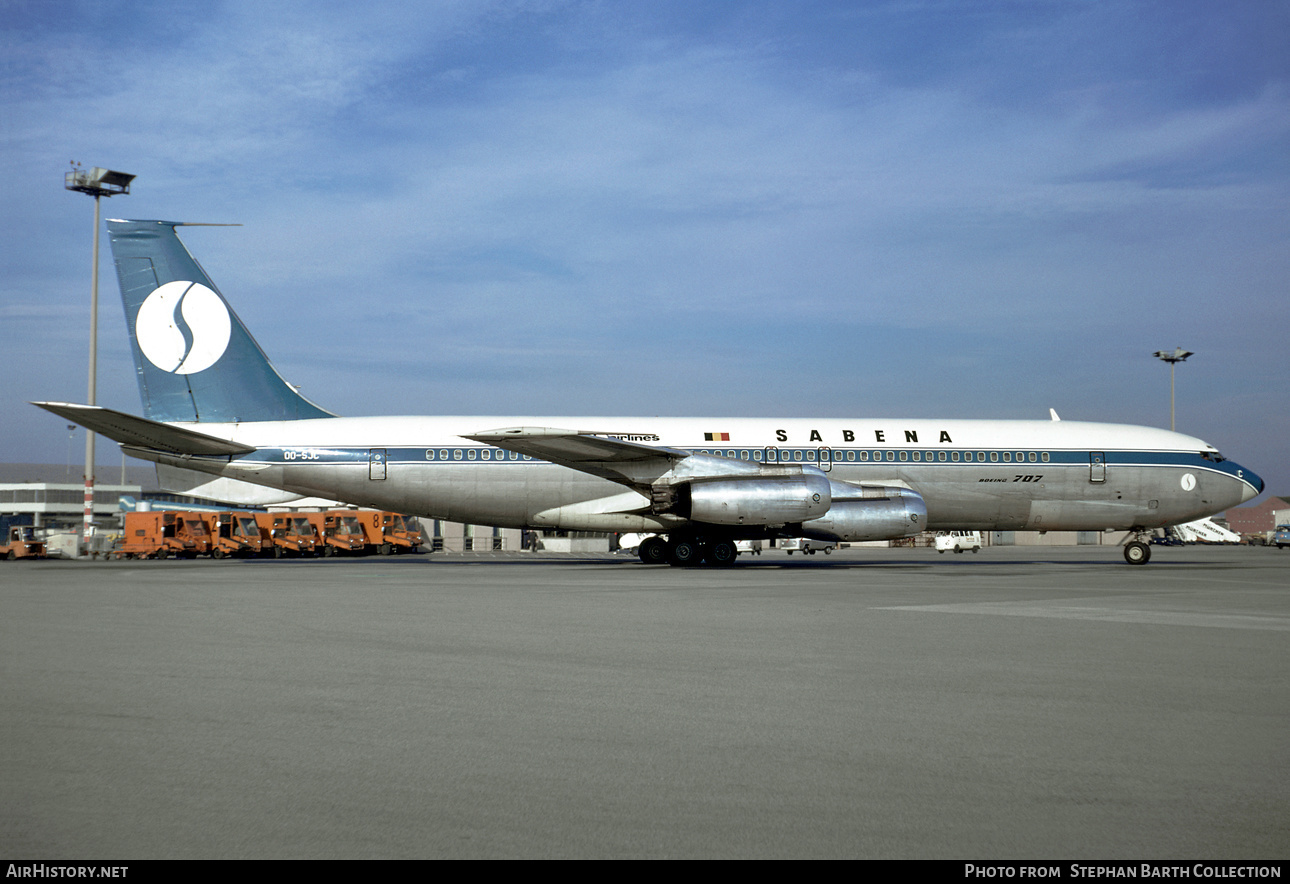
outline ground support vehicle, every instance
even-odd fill
[[[355,513],[348,511],[330,511],[324,512],[302,514],[310,521],[318,535],[321,554],[328,557],[340,554],[358,555],[363,553],[367,546],[367,539]]]
[[[819,540],[804,538],[787,538],[779,540],[778,547],[790,555],[795,551],[800,551],[804,555],[808,554],[812,555],[821,550],[828,554],[838,545],[834,542]]]
[[[422,542],[422,535],[414,520],[397,513],[381,511],[360,511],[354,513],[362,527],[369,550],[385,555],[393,553],[415,552]]]
[[[35,538],[35,529],[31,526],[10,526],[7,542],[0,546],[0,558],[11,560],[22,558],[45,558],[47,554],[46,543]]]
[[[982,545],[981,534],[976,531],[950,531],[938,533],[935,539],[935,547],[940,554],[953,550],[957,555],[969,549],[975,553],[980,551]]]
[[[201,512],[145,511],[125,513],[123,537],[120,545],[110,554],[116,557],[133,558],[165,558],[169,556],[192,558],[212,551],[211,534]]]
[[[212,538],[212,558],[223,558],[227,556],[257,556],[270,548],[262,534],[254,513],[246,512],[205,513]]]
[[[298,513],[256,513],[255,518],[262,535],[263,552],[277,557],[314,555],[318,548],[318,535],[306,515]]]
[[[1282,549],[1290,545],[1290,525],[1278,525],[1272,536],[1271,545],[1275,545],[1278,549]]]

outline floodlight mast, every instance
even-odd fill
[[[1175,369],[1176,363],[1184,361],[1195,353],[1179,348],[1172,351],[1157,351],[1152,355],[1170,364],[1170,430],[1175,432]]]
[[[86,170],[73,161],[73,169],[65,174],[65,189],[94,195],[95,203],[91,289],[90,332],[87,405],[96,405],[97,327],[99,252],[100,198],[129,193],[131,181],[137,176],[97,167]],[[85,490],[81,550],[82,554],[89,554],[92,536],[93,518],[95,434],[87,429],[86,437]]]

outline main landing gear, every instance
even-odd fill
[[[722,567],[731,565],[739,553],[733,540],[700,536],[673,535],[667,538],[653,536],[645,539],[639,546],[638,555],[644,564],[667,564],[675,566],[695,566],[701,564]]]

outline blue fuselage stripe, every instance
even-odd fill
[[[938,468],[1042,469],[1048,467],[1077,467],[1087,469],[1098,463],[1111,467],[1185,467],[1220,473],[1243,480],[1243,469],[1229,461],[1214,461],[1198,453],[1166,451],[1115,450],[1099,451],[1029,451],[1013,449],[957,449],[952,450],[892,448],[720,448],[683,449],[695,454],[733,455],[732,459],[781,465],[885,469]],[[540,459],[489,446],[441,447],[264,447],[238,460],[242,462],[323,465],[368,464],[378,455],[387,464],[515,465],[545,462]]]

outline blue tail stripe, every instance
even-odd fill
[[[107,224],[118,275],[144,411],[148,418],[163,421],[228,422],[307,419],[334,416],[301,396],[283,380],[209,277],[180,241],[175,230],[180,222],[111,220]]]

